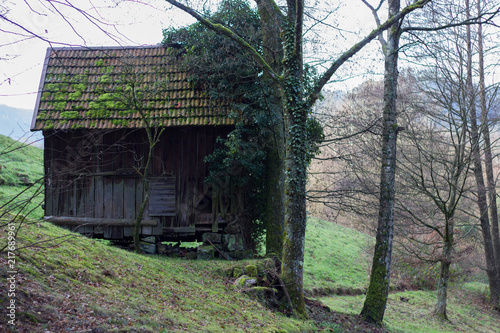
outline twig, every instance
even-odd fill
[[[289,305],[293,312],[293,307],[291,299],[284,283],[279,274],[273,272],[269,272],[276,278],[277,278],[279,283],[280,283],[280,287],[282,287],[286,298]]]
[[[231,261],[233,260],[229,258],[226,255],[214,245],[211,241],[207,239],[208,243],[210,243],[210,245],[220,253],[226,260]]]

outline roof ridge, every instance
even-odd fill
[[[61,51],[68,51],[73,50],[78,51],[82,50],[85,51],[108,50],[117,50],[136,49],[159,48],[168,48],[173,47],[168,45],[164,45],[160,43],[156,44],[146,45],[117,46],[72,46],[52,47],[48,47],[47,50]]]

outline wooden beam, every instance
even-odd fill
[[[164,227],[163,229],[163,233],[194,233],[196,232],[196,228],[194,227],[178,227],[168,228]]]
[[[135,219],[128,219],[106,218],[100,218],[78,217],[73,217],[45,216],[44,220],[55,224],[62,225],[81,225],[108,226],[135,226]],[[157,226],[158,220],[141,220],[141,226]]]

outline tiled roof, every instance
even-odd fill
[[[233,124],[233,120],[228,117],[231,110],[229,101],[211,99],[205,91],[194,88],[188,74],[180,68],[179,61],[172,48],[159,46],[138,47],[62,48],[48,49],[31,130],[89,128],[138,128],[150,126],[221,125]]]

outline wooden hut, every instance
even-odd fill
[[[233,127],[229,102],[212,99],[192,82],[188,74],[180,68],[178,55],[169,47],[152,46],[146,47],[54,48],[47,50],[36,107],[31,127],[32,131],[43,131],[44,138],[45,198],[45,219],[53,223],[106,239],[121,240],[132,238],[136,215],[144,199],[144,182],[142,177],[150,148],[146,128],[155,131],[163,130],[153,151],[149,175],[149,200],[142,219],[141,235],[158,240],[200,239],[204,232],[221,233],[229,218],[216,213],[222,208],[215,205],[209,189],[203,184],[208,171],[204,158],[214,150],[217,137],[225,137]]]

